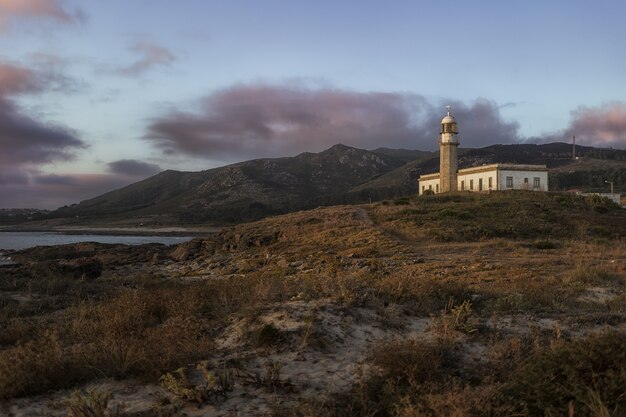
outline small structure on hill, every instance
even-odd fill
[[[448,105],[448,112],[441,122],[440,138],[439,142],[440,148],[440,172],[419,176],[419,195],[423,194],[429,190],[435,193],[439,193],[455,191],[466,191],[475,192],[495,190],[517,190],[548,191],[548,171],[546,165],[525,165],[505,163],[499,163],[458,170],[458,126],[456,120],[450,113],[450,109]]]

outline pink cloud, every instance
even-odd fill
[[[39,81],[34,72],[29,69],[0,62],[0,97],[11,95],[38,91],[42,89]]]
[[[581,106],[572,112],[572,121],[563,136],[570,139],[574,134],[583,140],[586,145],[603,146],[626,147],[626,102],[612,102],[596,107],[591,107]]]
[[[11,20],[22,18],[42,18],[51,19],[61,23],[69,24],[70,23],[77,23],[83,19],[83,15],[81,11],[77,10],[73,12],[68,11],[59,0],[0,0],[0,29],[6,29]]]
[[[136,43],[129,48],[138,56],[137,60],[128,66],[117,69],[116,72],[122,75],[131,76],[135,76],[140,75],[155,67],[162,66],[169,66],[176,60],[176,56],[170,51],[164,47],[155,43],[142,41]]]

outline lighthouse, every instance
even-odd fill
[[[459,143],[457,138],[458,130],[457,124],[455,119],[450,113],[450,106],[447,106],[447,115],[442,119],[441,123],[440,138],[439,142],[440,148],[440,192],[448,192],[457,190],[458,156],[457,151]]]
[[[424,174],[419,177],[419,195],[434,194],[458,191],[465,192],[486,192],[502,190],[548,191],[548,168],[544,165],[499,163],[477,166],[458,170],[458,127],[455,119],[450,113],[450,105],[446,116],[441,121],[441,127],[439,140],[440,150],[440,171],[436,173]]]

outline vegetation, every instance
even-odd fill
[[[187,406],[242,407],[250,398],[267,406],[264,413],[288,416],[510,416],[566,415],[572,407],[575,416],[620,416],[626,412],[625,395],[626,263],[626,212],[606,200],[565,194],[512,192],[485,194],[454,194],[404,198],[369,205],[322,208],[235,226],[206,239],[198,239],[171,249],[153,245],[139,248],[84,244],[12,253],[20,265],[0,268],[0,406],[14,399],[97,383],[104,377],[160,385],[163,398],[146,412],[158,415],[179,415]],[[84,409],[110,410],[108,397],[87,394],[74,402]]]
[[[88,225],[104,221],[124,223],[132,220],[133,224],[196,224],[200,223],[229,224],[323,206],[366,203],[411,196],[417,192],[417,180],[421,174],[436,172],[439,166],[439,158],[435,153],[406,150],[379,149],[371,151],[336,145],[320,153],[305,153],[294,157],[252,160],[199,172],[166,171],[113,192],[33,218],[64,218],[58,221]],[[495,145],[479,149],[460,149],[459,163],[461,168],[499,162],[527,164],[546,164],[550,169],[550,190],[577,189],[596,192],[609,190],[605,181],[613,181],[616,192],[623,191],[626,183],[626,151],[577,146],[578,160],[572,160],[572,146],[565,143],[537,144]],[[4,220],[0,211],[0,224]]]

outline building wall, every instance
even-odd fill
[[[481,167],[466,170],[460,170],[457,175],[457,190],[475,192],[494,190],[515,190],[548,191],[548,175],[547,171],[520,170],[512,169],[504,169],[494,166]],[[446,192],[442,189],[439,176],[432,175],[431,179],[430,175],[419,179],[419,195],[423,195],[424,190],[432,189],[434,193]],[[507,187],[507,178],[511,177],[512,187]],[[539,186],[535,188],[535,178],[539,178]],[[482,191],[480,188],[480,182],[482,178]],[[528,183],[525,183],[524,178],[528,178]],[[488,179],[491,178],[491,187]]]
[[[432,189],[433,193],[437,193],[441,192],[440,188],[439,187],[440,182],[439,178],[436,178],[432,179],[420,179],[419,182],[419,195],[423,194],[424,190]]]
[[[463,191],[481,191],[479,187],[481,178],[482,180],[482,191],[494,190],[498,190],[498,179],[497,170],[494,168],[493,170],[471,173],[463,173],[462,171],[458,173],[458,190]],[[489,185],[489,178],[491,178],[491,188]],[[469,186],[473,183],[473,188]]]
[[[501,191],[510,189],[523,190],[525,189],[535,191],[548,191],[548,175],[547,171],[529,171],[511,170],[501,169],[499,172],[499,182]],[[512,178],[512,187],[507,186],[507,177]],[[539,177],[539,187],[535,187],[534,179]],[[523,180],[526,178],[528,179],[528,184]]]

